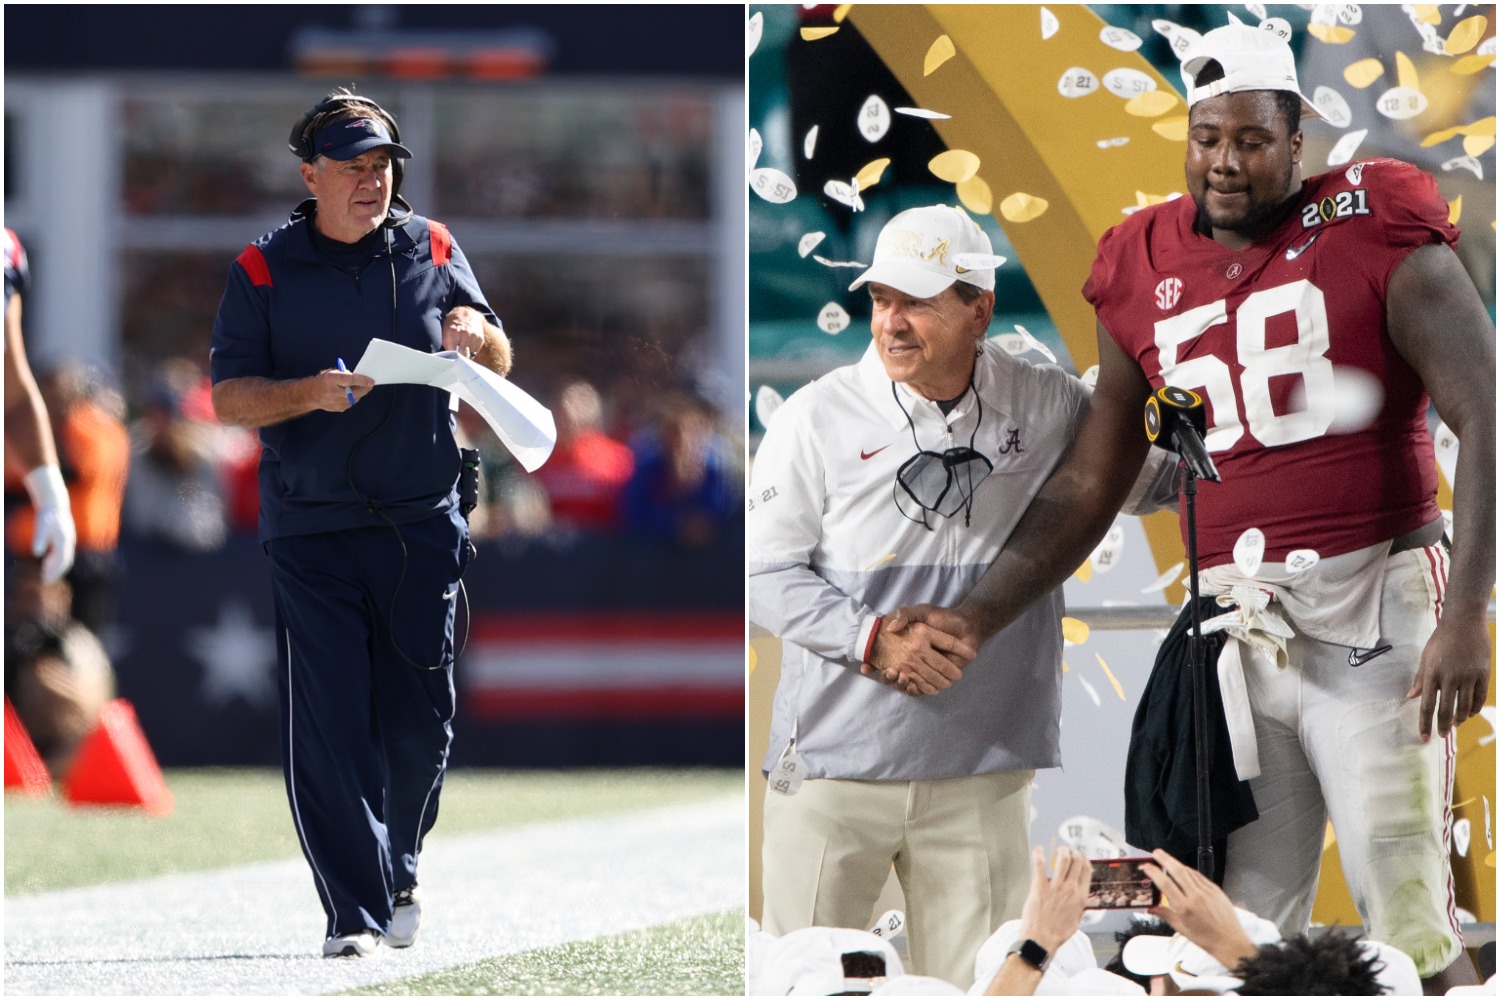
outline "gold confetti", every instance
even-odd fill
[[[1096,652],[1095,657],[1115,691],[1117,695],[1122,701],[1126,700],[1122,686],[1101,655]]]
[[[1187,116],[1181,116],[1152,123],[1152,130],[1162,137],[1171,141],[1185,141],[1187,137],[1189,120]]]
[[[1050,204],[1045,199],[1021,192],[1017,192],[1007,197],[1001,202],[1000,209],[1002,215],[1008,222],[1021,223],[1033,220],[1045,213]]]
[[[860,169],[854,179],[857,183],[860,191],[866,190],[878,184],[885,169],[891,162],[890,158],[880,158],[870,162]]]
[[[1091,560],[1085,560],[1081,566],[1074,572],[1073,577],[1082,583],[1086,583],[1090,581],[1094,572],[1092,565]]]
[[[1468,135],[1463,142],[1463,147],[1466,154],[1477,157],[1492,148],[1496,142],[1495,135]]]
[[[1324,853],[1336,843],[1336,836],[1331,821],[1326,824],[1323,848]]]
[[[956,149],[939,154],[929,162],[929,170],[940,179],[949,183],[958,184],[968,180],[976,174],[980,166],[980,160],[978,156],[966,150]]]
[[[1438,4],[1412,4],[1412,14],[1418,18],[1422,23],[1435,26],[1441,23],[1441,17]]]
[[[924,76],[930,75],[938,68],[956,54],[956,50],[949,36],[945,34],[938,37],[931,45],[924,59]]]
[[[1496,56],[1492,54],[1482,55],[1465,55],[1455,61],[1451,68],[1452,72],[1459,75],[1473,75],[1485,69],[1494,64]]]
[[[1367,58],[1356,62],[1345,68],[1343,75],[1346,82],[1357,89],[1364,89],[1373,83],[1383,75],[1384,68],[1379,60],[1374,58]]]
[[[1456,126],[1431,133],[1422,140],[1421,145],[1424,148],[1444,142],[1457,135],[1464,133],[1465,126]]]
[[[1449,209],[1448,220],[1450,224],[1455,225],[1460,221],[1462,210],[1462,196],[1461,195],[1449,203]]]
[[[1395,52],[1395,59],[1397,70],[1397,85],[1415,90],[1420,90],[1420,82],[1416,68],[1410,58],[1403,53]]]
[[[808,41],[815,41],[830,36],[840,29],[836,26],[832,27],[805,27],[800,29],[800,34],[803,40]]]
[[[1062,660],[1061,665],[1062,673],[1066,674],[1069,672],[1070,668],[1066,660]]]
[[[1338,25],[1330,25],[1315,23],[1309,23],[1307,30],[1312,36],[1323,42],[1330,44],[1344,44],[1351,40],[1355,33],[1352,29]]]
[[[1486,135],[1492,137],[1496,136],[1496,120],[1494,115],[1486,118],[1478,120],[1465,127],[1465,134],[1471,136]]]
[[[976,175],[968,180],[958,184],[956,190],[961,203],[970,211],[978,215],[989,215],[992,211],[993,196],[990,188],[984,180]]]
[[[1179,103],[1176,95],[1166,90],[1158,89],[1138,94],[1126,103],[1125,110],[1129,114],[1142,117],[1156,117],[1170,110]]]
[[[884,556],[872,563],[863,570],[867,572],[883,564],[892,560],[896,557],[896,553],[893,552]]]
[[[1485,859],[1485,864],[1492,869],[1496,868],[1496,853],[1492,850]]]
[[[1462,21],[1455,25],[1445,42],[1445,51],[1451,55],[1460,55],[1468,52],[1480,42],[1488,25],[1485,16],[1473,16]]]
[[[1087,641],[1090,633],[1089,626],[1081,620],[1070,617],[1062,617],[1061,622],[1061,629],[1065,641],[1077,645]]]
[[[748,673],[753,675],[757,665],[758,657],[754,645],[748,646]]]
[[[1478,800],[1478,797],[1473,797],[1456,804],[1451,807],[1452,810],[1457,810],[1467,806]]]
[[[854,4],[839,4],[836,8],[833,14],[833,18],[836,24],[841,24]]]

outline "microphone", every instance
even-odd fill
[[[1148,440],[1157,447],[1176,452],[1186,463],[1190,472],[1198,478],[1216,482],[1221,481],[1216,468],[1205,447],[1206,417],[1202,399],[1194,392],[1172,386],[1164,386],[1153,393],[1145,405],[1145,424]]]

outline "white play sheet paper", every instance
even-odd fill
[[[556,426],[550,410],[507,380],[453,351],[430,354],[376,338],[369,345],[353,372],[373,378],[377,384],[405,383],[429,385],[449,390],[476,410],[495,432],[505,446],[528,472],[533,472],[549,459],[556,442]]]

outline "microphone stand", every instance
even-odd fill
[[[1187,522],[1187,553],[1190,589],[1190,654],[1193,688],[1193,710],[1196,763],[1197,845],[1197,870],[1207,878],[1213,879],[1214,865],[1210,812],[1211,795],[1209,753],[1206,645],[1201,634],[1201,623],[1197,547],[1196,512],[1197,477],[1188,461],[1182,461],[1185,478],[1183,490]]]

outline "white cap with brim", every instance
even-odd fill
[[[1260,90],[1291,91],[1302,100],[1302,118],[1327,119],[1299,89],[1295,58],[1289,45],[1274,32],[1241,24],[1231,16],[1231,23],[1204,34],[1187,49],[1181,65],[1181,72],[1190,108],[1202,100],[1224,94]],[[1223,78],[1200,87],[1195,85],[1197,77],[1209,60],[1218,62],[1224,70]]]
[[[1139,976],[1170,975],[1179,990],[1193,990],[1221,994],[1237,989],[1243,985],[1242,981],[1230,975],[1228,969],[1210,954],[1181,934],[1175,934],[1170,937],[1143,934],[1132,938],[1125,944],[1121,957],[1125,968]],[[1252,942],[1257,945],[1274,944],[1282,939],[1276,924],[1236,906],[1235,912],[1241,927]]]
[[[938,205],[907,210],[893,217],[882,229],[877,240],[873,264],[848,287],[851,292],[869,281],[887,285],[907,295],[924,299],[937,296],[957,281],[963,281],[985,290],[994,290],[996,269],[1006,258],[994,256],[990,239],[968,215],[956,207]]]
[[[874,953],[884,958],[886,978],[903,975],[904,971],[898,954],[889,943],[866,931],[842,928],[812,927],[790,932],[777,940],[764,944],[759,963],[759,976],[749,984],[751,995],[830,995],[842,992],[850,985],[845,976],[842,956],[855,953]]]
[[[1425,993],[1415,962],[1408,954],[1389,944],[1366,939],[1360,942],[1360,946],[1366,953],[1377,958],[1383,967],[1376,973],[1377,981],[1384,995],[1397,996],[1420,996]],[[1495,995],[1492,989],[1488,995]]]

